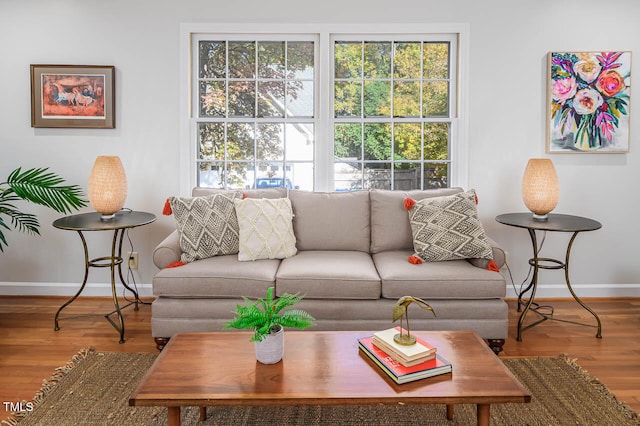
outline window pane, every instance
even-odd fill
[[[363,185],[362,181],[363,177],[362,172],[362,164],[359,162],[340,162],[336,161],[334,164],[334,174],[335,190],[339,192],[358,190],[362,189]]]
[[[258,81],[258,117],[284,117],[284,81]]]
[[[200,98],[200,116],[207,117],[224,117],[226,112],[226,102],[225,85],[224,81],[214,81],[212,82],[200,82],[199,86]]]
[[[393,94],[394,98],[393,105],[393,113],[395,117],[420,117],[420,82],[399,81],[401,82],[394,82],[394,90]]]
[[[360,83],[340,82],[336,82],[335,85],[334,112],[336,117],[361,117],[361,87]]]
[[[201,41],[199,44],[199,78],[224,78],[225,76],[226,61],[225,54],[225,41]]]
[[[421,187],[422,172],[420,163],[396,163],[394,171],[394,177],[393,190],[407,190],[420,189]]]
[[[232,160],[253,159],[255,155],[254,132],[253,124],[249,123],[229,123],[227,133],[227,159]]]
[[[334,127],[334,155],[336,159],[347,159],[362,160],[362,125],[359,123],[354,124],[350,123],[337,123]]]
[[[284,160],[284,125],[279,123],[266,123],[257,125],[257,158],[260,160]]]
[[[285,168],[286,184],[289,189],[297,189],[309,191],[314,191],[314,166],[312,162],[305,162],[303,163],[287,163]]]
[[[287,42],[287,66],[288,74],[287,78],[292,79],[313,79],[314,75],[314,42],[294,42]]]
[[[222,162],[206,162],[198,162],[197,186],[215,188],[224,188],[224,171]]]
[[[285,63],[285,42],[258,42],[258,78],[283,79],[284,77]]]
[[[224,159],[224,123],[199,123],[199,150],[198,159],[209,160],[213,159],[220,160]]]
[[[364,160],[382,160],[391,161],[391,123],[366,123],[364,127]]]
[[[334,48],[335,74],[335,78],[360,78],[362,75],[362,44],[359,42],[336,42]]]
[[[448,102],[449,97],[448,82],[446,81],[436,81],[432,82],[427,82],[423,84],[423,116],[435,116],[444,117],[448,116],[448,111],[449,107]]]
[[[365,42],[364,47],[364,78],[391,78],[391,43],[389,42],[380,43],[376,42]]]
[[[391,189],[391,163],[365,164],[364,175],[364,189]]]
[[[247,80],[249,81],[229,81],[229,116],[234,117],[255,117],[255,85],[254,81]]]
[[[391,112],[391,85],[390,81],[366,81],[364,84],[364,117],[390,116]]]
[[[424,130],[424,160],[445,160],[449,159],[449,123],[425,123]]]
[[[394,161],[411,160],[420,160],[422,156],[422,148],[421,127],[420,123],[404,123],[394,125]]]
[[[297,124],[286,124],[286,159],[293,161],[313,161],[314,157],[314,141],[313,124],[308,124],[299,123]]]
[[[449,79],[449,43],[424,43],[424,68],[423,72],[426,79]]]
[[[252,162],[227,162],[227,166],[225,175],[226,181],[226,187],[230,189],[243,189],[247,187],[253,179]]]
[[[229,41],[229,51],[228,55],[229,59],[229,78],[255,78],[255,42],[235,41]]]
[[[394,77],[398,79],[421,79],[421,44],[418,42],[402,42],[400,43],[395,43],[394,68]]]
[[[445,188],[449,186],[449,179],[448,172],[449,168],[448,164],[442,163],[429,163],[425,165],[425,174],[424,189]]]
[[[287,83],[286,113],[288,117],[306,117],[310,118],[314,116],[314,99],[313,90],[314,88],[313,81],[308,81],[292,80]]]

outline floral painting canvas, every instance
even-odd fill
[[[631,52],[620,51],[616,52],[549,52],[549,83],[547,153],[625,153],[629,151],[629,125],[631,74]]]

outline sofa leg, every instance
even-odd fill
[[[488,344],[495,354],[498,355],[502,350],[503,352],[503,347],[505,343],[505,339],[487,339]]]
[[[154,340],[156,344],[156,348],[161,352],[166,345],[169,342],[170,338],[159,337],[155,337]]]

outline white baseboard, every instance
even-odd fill
[[[79,283],[55,283],[5,282],[0,282],[0,295],[49,296],[73,296],[79,288]],[[640,284],[580,284],[572,286],[577,295],[582,298],[599,297],[640,297]],[[565,284],[546,284],[539,285],[536,294],[536,298],[559,298],[572,297]],[[82,296],[111,296],[111,285],[106,283],[87,283]],[[140,297],[152,297],[152,287],[150,283],[136,285]],[[512,286],[507,285],[507,298],[516,298],[517,294]],[[120,284],[116,284],[117,294],[122,295],[124,287]]]
[[[579,284],[571,286],[579,298],[603,298],[626,297],[640,297],[640,284]],[[568,298],[572,297],[570,292],[566,284],[540,284],[537,289],[535,298]],[[511,285],[507,285],[507,298],[517,298],[517,293]]]
[[[0,295],[40,296],[74,296],[80,287],[80,283],[46,283],[40,282],[36,283],[30,282],[0,282]],[[112,296],[111,283],[87,283],[82,293],[82,296]],[[152,288],[151,284],[138,284],[134,285],[130,284],[129,286],[137,290],[140,297],[147,297],[152,296]],[[116,285],[117,295],[121,296],[125,288],[119,283]],[[132,292],[126,291],[126,295],[130,296]]]

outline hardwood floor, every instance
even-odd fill
[[[102,317],[94,317],[61,321],[59,331],[53,331],[53,321],[56,310],[67,298],[0,296],[0,403],[0,421],[8,416],[4,403],[31,400],[44,379],[48,379],[57,367],[65,364],[81,348],[93,346],[99,351],[156,353],[155,344],[150,333],[151,305],[141,305],[139,312],[130,307],[125,310],[126,342],[119,345],[117,331]],[[640,413],[640,298],[627,299],[585,299],[586,303],[599,315],[603,326],[603,339],[595,339],[595,328],[556,321],[547,321],[524,332],[522,343],[515,340],[518,316],[515,301],[510,301],[510,319],[509,336],[501,357],[555,356],[563,353],[574,359],[592,376],[596,377],[633,410]],[[554,305],[556,317],[575,321],[595,323],[592,316],[571,299],[542,299],[541,303]],[[67,308],[64,315],[83,314],[89,312],[108,312],[114,309],[111,298],[81,297]],[[533,322],[535,315],[530,313],[525,323]]]

